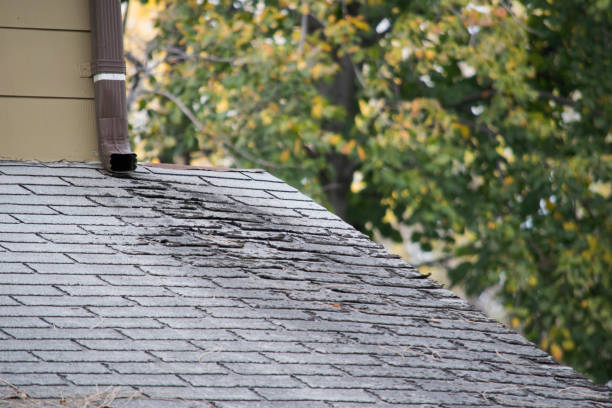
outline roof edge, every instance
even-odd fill
[[[138,164],[141,166],[161,168],[167,169],[178,170],[204,170],[226,172],[244,172],[263,173],[266,171],[262,169],[249,169],[227,168],[222,168],[207,166],[197,166],[180,164],[164,163],[142,162]]]

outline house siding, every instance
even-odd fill
[[[91,61],[91,40],[89,10],[89,2],[85,0],[0,0],[0,55],[3,61],[0,65],[0,157],[5,159],[54,161],[59,160],[98,161],[92,78],[82,77],[81,66]]]

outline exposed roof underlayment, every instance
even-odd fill
[[[141,167],[131,175],[117,179],[89,164],[0,162],[0,353],[0,406],[52,406],[50,399],[68,406],[105,399],[111,407],[288,407],[292,408],[389,407],[612,407],[610,390],[597,386],[569,368],[560,365],[515,332],[491,320],[288,185],[264,172]]]

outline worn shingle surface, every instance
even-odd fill
[[[266,173],[250,171],[175,170],[144,166],[129,177],[113,178],[89,164],[0,162],[0,350],[1,406],[27,406],[49,398],[42,406],[64,398],[64,406],[107,398],[108,407],[307,407],[311,408],[370,407],[612,407],[609,392],[553,360],[517,334],[475,310],[289,186]]]

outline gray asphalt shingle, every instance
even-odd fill
[[[139,171],[120,179],[83,163],[31,163],[0,161],[0,380],[0,407],[87,395],[106,398],[111,407],[317,408],[404,407],[612,407],[610,392],[558,363],[514,332],[489,319],[370,240],[290,186],[263,171],[217,170],[140,166]],[[27,393],[28,399],[13,398],[17,391]]]

